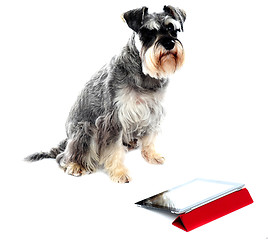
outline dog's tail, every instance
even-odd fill
[[[55,158],[61,153],[65,150],[67,143],[67,139],[61,141],[57,147],[56,148],[52,148],[49,152],[41,152],[35,153],[26,157],[24,160],[28,161],[33,162],[46,158]]]

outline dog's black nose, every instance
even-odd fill
[[[173,49],[175,45],[175,40],[168,38],[163,38],[161,41],[162,46],[167,50],[168,50],[168,51]]]

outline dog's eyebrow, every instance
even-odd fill
[[[157,22],[152,19],[150,20],[149,20],[144,24],[144,28],[145,27],[151,30],[155,29],[156,30],[160,30],[161,27],[160,23]]]
[[[165,26],[166,26],[171,23],[172,23],[175,28],[175,30],[178,29],[182,28],[181,27],[178,21],[174,20],[173,18],[167,17],[166,18],[164,22]]]

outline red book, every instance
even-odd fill
[[[152,208],[170,212],[179,215],[173,223],[173,225],[188,232],[194,229],[221,217],[248,205],[254,202],[253,201],[247,189],[243,188],[244,184],[202,179],[194,179],[194,180],[150,197],[136,203],[139,206],[151,209]]]
[[[195,209],[187,213],[180,214],[177,218],[172,224],[175,226],[188,232],[194,229],[212,221],[228,214],[246,206],[254,202],[253,201],[247,189],[245,188],[238,191],[225,196]]]

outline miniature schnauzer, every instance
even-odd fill
[[[133,31],[131,38],[118,56],[113,57],[111,61],[95,74],[85,86],[70,112],[66,125],[67,138],[49,152],[42,152],[33,154],[27,157],[27,161],[35,161],[45,158],[56,158],[58,165],[71,175],[76,176],[94,172],[98,167],[103,167],[114,182],[125,183],[130,181],[130,176],[123,162],[127,148],[135,148],[140,145],[143,158],[151,164],[163,164],[164,158],[155,151],[154,144],[163,113],[161,102],[167,86],[169,75],[174,73],[184,63],[184,51],[183,46],[177,36],[178,32],[182,32],[186,15],[183,10],[169,6],[164,6],[163,12],[150,14],[147,7],[131,10],[123,14],[122,18]]]

